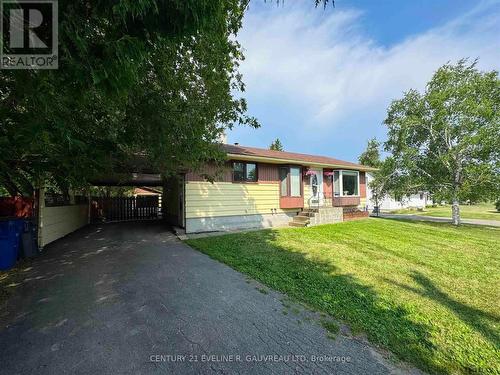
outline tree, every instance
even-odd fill
[[[500,182],[500,81],[496,71],[480,72],[476,67],[477,61],[460,60],[455,64],[446,64],[437,70],[423,93],[413,90],[408,91],[402,99],[393,101],[390,106],[384,123],[388,126],[388,139],[385,143],[385,149],[392,154],[392,175],[397,182],[399,190],[409,193],[426,190],[452,201],[452,222],[456,225],[460,225],[460,201],[492,198],[499,196]]]
[[[166,175],[175,173],[181,169],[195,169],[210,159],[222,163],[225,156],[216,145],[220,134],[226,129],[241,124],[258,127],[256,119],[246,114],[247,104],[243,98],[237,99],[233,94],[245,91],[242,77],[238,70],[244,56],[235,36],[240,28],[249,0],[214,0],[208,1],[164,0],[87,0],[83,1],[59,1],[59,70],[0,70],[0,186],[11,194],[31,192],[38,180],[48,180],[62,190],[85,185],[96,175],[106,175],[117,169],[140,172],[139,165]],[[317,7],[329,1],[314,0]],[[137,164],[138,154],[143,161]]]
[[[279,151],[284,151],[283,146],[279,138],[276,138],[271,144],[269,148],[270,150]]]
[[[359,156],[358,160],[360,164],[376,168],[377,170],[369,172],[372,178],[369,184],[372,193],[374,204],[378,209],[380,200],[389,193],[391,188],[394,188],[394,184],[392,180],[392,158],[387,158],[382,161],[380,157],[380,151],[381,143],[375,138],[373,138],[368,141],[365,151]]]
[[[70,186],[86,185],[93,176],[106,174],[118,167],[126,169],[140,155],[148,167],[164,174],[172,174],[183,168],[193,168],[208,160],[222,160],[225,156],[214,144],[221,132],[237,124],[258,125],[255,119],[246,114],[246,100],[233,98],[233,93],[245,90],[238,68],[243,56],[240,45],[234,37],[239,28],[248,1],[240,0],[187,1],[183,0],[163,0],[59,1],[59,70],[0,70],[0,184],[12,194],[30,192],[38,179],[49,179],[63,190]]]
[[[380,155],[380,142],[375,138],[373,138],[368,141],[366,150],[359,156],[358,160],[360,164],[376,168],[380,166],[381,162]]]

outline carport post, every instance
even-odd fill
[[[87,193],[87,198],[88,202],[87,207],[87,224],[90,224],[91,222],[91,192],[90,188],[88,188]]]
[[[43,185],[44,184],[41,184],[38,190],[38,195],[37,193],[38,201],[38,210],[37,237],[38,246],[41,250],[42,247],[43,241],[43,220],[45,205],[45,189]]]

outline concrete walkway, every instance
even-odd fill
[[[293,373],[378,374],[418,372],[394,365],[361,338],[352,338],[345,327],[335,339],[328,338],[317,314],[291,304],[283,295],[269,290],[230,268],[196,251],[179,241],[161,225],[149,223],[124,223],[89,227],[71,235],[48,247],[43,255],[8,277],[9,298],[0,305],[0,366],[3,374],[168,374],[214,373],[275,374]]]
[[[451,219],[447,218],[427,216],[422,215],[404,214],[397,214],[381,213],[378,217],[384,218],[395,219],[401,219],[410,220],[423,221],[438,222],[451,223]],[[492,220],[470,219],[461,219],[461,223],[465,224],[498,227],[500,227],[500,221]],[[374,218],[378,215],[372,215]]]

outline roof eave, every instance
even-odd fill
[[[378,169],[366,166],[356,166],[345,164],[341,164],[310,162],[302,160],[282,158],[277,158],[269,157],[241,154],[227,153],[228,158],[248,161],[252,161],[263,162],[273,164],[293,164],[312,167],[331,168],[338,168],[355,170],[364,171],[375,171]]]

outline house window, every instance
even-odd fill
[[[280,188],[280,196],[287,196],[288,194],[288,180],[287,182],[288,176],[288,168],[279,168]]]
[[[340,171],[334,171],[334,192],[335,196],[340,196],[341,194],[340,175]]]
[[[301,180],[301,167],[279,167],[280,189],[280,196],[297,197],[302,197]]]
[[[257,182],[257,166],[255,163],[233,162],[233,181],[238,182]]]
[[[341,170],[339,171],[334,171],[334,190],[335,196],[359,196],[359,171],[353,171]]]
[[[300,197],[301,195],[301,188],[300,183],[301,179],[300,172],[300,168],[296,167],[290,167],[290,196],[295,197]]]

